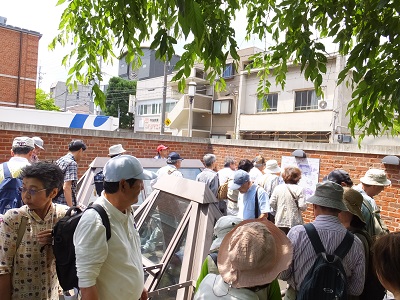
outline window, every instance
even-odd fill
[[[212,113],[215,114],[231,114],[232,112],[232,99],[226,99],[224,100],[214,100],[213,102],[213,106]]]
[[[265,95],[262,99],[258,99],[257,102],[257,112],[272,112],[277,111],[278,93],[273,93]],[[269,107],[270,108],[264,108],[264,104],[263,103],[265,98],[268,103]]]
[[[226,64],[225,69],[224,69],[222,77],[225,78],[229,78],[233,77],[234,73],[234,64],[232,63],[228,63],[230,64]]]
[[[315,90],[306,90],[302,91],[296,91],[295,94],[295,110],[309,110],[318,109],[318,100],[321,98],[316,96]]]
[[[138,112],[139,115],[151,115],[160,114],[161,112],[161,103],[157,103],[153,104],[139,105]]]
[[[169,102],[171,103],[166,103],[166,112],[168,112],[168,113],[172,111],[172,110],[175,106],[177,102]]]

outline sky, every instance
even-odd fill
[[[52,39],[56,36],[60,18],[65,6],[56,6],[57,0],[39,0],[35,1],[29,0],[3,0],[0,6],[0,16],[7,18],[7,25],[18,27],[38,32],[42,34],[39,45],[38,69],[40,69],[40,75],[42,78],[38,84],[45,92],[49,92],[51,84],[60,81],[66,81],[68,72],[61,64],[62,58],[71,50],[57,45],[54,51],[48,50],[48,46]],[[235,27],[237,37],[237,41],[239,48],[244,48],[254,46],[264,48],[264,42],[254,38],[249,41],[245,41],[245,29],[243,25],[245,21],[245,12],[243,11],[236,16]],[[116,60],[111,66],[103,65],[102,71],[105,75],[102,84],[106,84],[111,77],[118,75],[118,63]],[[176,50],[179,56],[179,48],[182,49],[182,43]]]

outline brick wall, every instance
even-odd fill
[[[17,102],[20,107],[31,107],[35,105],[36,83],[38,56],[38,48],[40,36],[38,33],[30,33],[25,30],[20,30],[9,26],[11,27],[0,27],[0,102],[4,105],[17,106]],[[18,89],[19,87],[19,95],[17,98]],[[18,86],[18,75],[20,79]]]
[[[253,159],[258,153],[269,159],[275,159],[280,162],[282,156],[289,156],[293,150],[298,148],[305,149],[308,158],[320,158],[320,180],[332,170],[336,168],[343,168],[349,172],[353,180],[357,184],[359,180],[370,167],[386,169],[389,178],[392,182],[392,186],[385,189],[376,199],[382,210],[382,217],[391,230],[400,230],[400,199],[399,195],[400,175],[400,166],[386,166],[381,163],[381,158],[386,155],[381,153],[373,154],[364,153],[356,147],[352,153],[346,148],[342,151],[319,151],[309,149],[313,147],[323,147],[319,144],[293,143],[278,148],[274,143],[250,141],[224,141],[204,139],[193,139],[165,136],[83,130],[59,129],[55,130],[51,127],[35,126],[25,126],[24,130],[5,129],[0,124],[0,162],[9,160],[11,144],[14,137],[23,135],[32,136],[38,135],[44,140],[46,151],[41,153],[40,159],[54,160],[65,154],[69,143],[73,139],[83,139],[88,146],[83,161],[79,163],[79,175],[81,176],[90,162],[97,156],[107,156],[110,145],[121,143],[128,153],[140,157],[154,157],[156,146],[161,143],[169,146],[171,150],[178,152],[185,158],[201,159],[205,153],[213,153],[217,155],[218,168],[223,168],[223,161],[225,156],[233,156],[238,160],[244,158]],[[307,221],[313,218],[311,208],[304,215]],[[393,151],[387,155],[398,153],[397,147],[392,147],[385,150]],[[37,129],[46,128],[45,132]],[[368,152],[372,152],[371,148]]]

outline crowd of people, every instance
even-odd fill
[[[307,199],[299,183],[302,176],[301,170],[296,166],[281,168],[276,160],[267,160],[260,154],[252,160],[242,159],[236,164],[234,157],[226,157],[222,169],[217,170],[217,157],[210,153],[203,156],[204,168],[195,180],[205,183],[216,197],[216,204],[223,215],[214,226],[215,237],[198,279],[194,299],[310,299],[311,292],[318,295],[309,285],[315,278],[314,265],[321,262],[321,253],[340,258],[339,272],[343,273],[345,287],[323,288],[331,293],[338,293],[337,299],[384,299],[386,289],[393,293],[395,299],[400,299],[400,236],[397,232],[390,233],[380,215],[380,209],[373,198],[391,184],[384,170],[371,168],[359,179],[360,183],[356,186],[346,170],[333,170],[316,186],[314,195]],[[5,182],[14,184],[19,191],[7,201],[0,200],[0,299],[59,299],[60,292],[52,247],[52,227],[64,216],[70,207],[78,204],[76,193],[78,176],[77,169],[87,147],[83,140],[73,140],[68,146],[68,152],[54,163],[40,160],[40,151],[45,150],[42,138],[17,137],[13,140],[10,160],[0,165],[0,191]],[[102,171],[102,191],[95,203],[101,205],[107,213],[111,227],[111,239],[107,239],[102,218],[95,209],[89,210],[82,215],[73,238],[76,255],[76,267],[82,299],[147,299],[141,258],[141,241],[134,222],[132,204],[137,203],[139,194],[143,188],[143,180],[150,180],[153,185],[160,176],[184,177],[179,170],[183,159],[179,153],[170,151],[167,146],[159,145],[154,159],[165,159],[165,165],[155,173],[144,170],[138,159],[126,153],[121,144],[109,147],[109,159]],[[315,218],[310,224],[304,224],[303,212],[311,207]],[[286,282],[288,286],[281,291],[278,280]]]

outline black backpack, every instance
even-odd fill
[[[8,210],[14,208],[18,208],[23,205],[22,201],[22,197],[20,188],[22,187],[22,180],[19,178],[13,178],[8,167],[7,161],[2,164],[3,166],[4,178],[0,185],[0,214],[4,214]]]
[[[309,270],[304,279],[297,294],[296,300],[308,300],[312,299],[325,300],[334,300],[347,299],[347,277],[341,260],[346,256],[352,245],[354,240],[354,235],[348,231],[347,232],[342,242],[334,252],[334,254],[328,254],[325,249],[313,224],[309,223],[310,224],[303,225],[317,255],[317,257],[311,269]]]
[[[74,288],[78,288],[78,280],[76,266],[75,248],[73,242],[73,236],[80,219],[85,211],[89,209],[95,209],[99,214],[106,229],[106,236],[108,241],[111,236],[111,229],[108,215],[102,206],[98,204],[93,204],[83,211],[78,207],[74,206],[69,209],[64,217],[57,222],[53,229],[53,251],[56,261],[56,269],[59,282],[64,291],[69,290]]]

